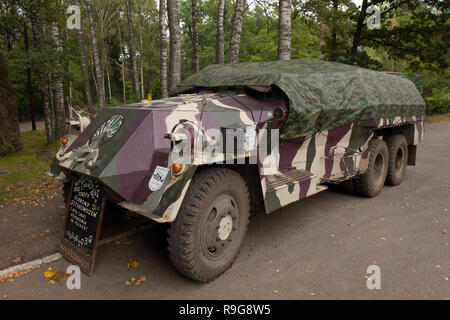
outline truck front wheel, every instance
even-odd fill
[[[202,282],[209,282],[215,279],[227,270],[236,258],[244,238],[248,225],[250,213],[250,204],[248,187],[243,178],[237,172],[224,168],[210,168],[199,172],[193,179],[181,207],[176,220],[172,223],[168,231],[168,248],[172,262],[177,270],[184,275],[194,280]]]
[[[385,142],[381,140],[377,139],[373,139],[372,142],[369,155],[369,163],[367,171],[363,174],[354,180],[355,190],[359,195],[367,197],[374,197],[379,194],[383,187],[385,182],[388,169],[388,163],[389,155],[387,146]]]

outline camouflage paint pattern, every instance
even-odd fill
[[[371,120],[377,123],[380,119],[398,116],[404,117],[425,115],[425,103],[415,85],[407,79],[384,73],[349,65],[314,59],[299,59],[301,60],[242,63],[210,66],[182,81],[174,93],[179,93],[188,91],[195,87],[202,87],[206,88],[230,86],[276,86],[282,90],[290,100],[291,111],[286,126],[290,128],[287,134],[308,136],[318,132],[336,128],[360,121]]]
[[[326,189],[322,184],[326,182],[338,183],[363,173],[367,170],[369,162],[369,152],[372,141],[376,130],[408,126],[413,128],[413,136],[411,140],[411,146],[416,145],[422,141],[424,133],[423,127],[424,121],[423,117],[397,117],[389,119],[382,119],[376,127],[351,124],[305,137],[283,139],[280,143],[280,163],[279,172],[274,175],[265,176],[260,172],[261,181],[266,212],[272,212],[289,204],[317,193]]]
[[[171,173],[167,175],[160,189],[152,192],[149,187],[149,182],[157,166],[171,168],[171,139],[165,138],[165,134],[172,133],[176,127],[195,127],[202,123],[201,130],[205,132],[209,129],[218,128],[243,128],[266,123],[276,107],[286,105],[283,99],[278,97],[268,97],[263,101],[252,96],[230,92],[195,94],[181,96],[139,104],[105,108],[92,122],[69,146],[60,150],[49,172],[56,178],[63,172],[66,178],[72,175],[88,175],[97,179],[120,199],[119,204],[131,210],[160,222],[173,221],[197,167],[206,163],[197,160],[186,166],[186,172],[178,177]],[[111,138],[107,139],[97,147],[93,146],[93,136],[104,128],[109,119],[118,116],[123,120],[119,129]]]
[[[266,212],[270,212],[326,189],[322,184],[326,182],[337,183],[364,172],[368,168],[369,150],[377,129],[405,126],[414,129],[410,145],[416,145],[423,139],[423,101],[414,85],[407,80],[351,66],[312,60],[300,60],[288,62],[270,62],[250,64],[235,64],[222,67],[212,66],[186,80],[182,85],[190,84],[198,88],[179,87],[179,91],[192,92],[165,99],[125,106],[105,108],[78,137],[70,137],[70,143],[59,151],[49,173],[62,181],[77,175],[88,175],[100,181],[108,192],[122,206],[159,222],[170,222],[175,220],[184,197],[199,166],[210,164],[202,157],[194,157],[180,176],[171,171],[173,143],[170,139],[180,127],[189,132],[196,132],[206,137],[207,144],[215,137],[209,136],[210,130],[243,129],[254,127],[263,134],[257,137],[262,140],[270,135],[271,129],[280,129],[279,147],[271,149],[264,159],[257,153],[258,143],[241,158],[258,154],[257,163]],[[157,167],[170,168],[158,190],[150,190],[149,184]],[[218,161],[237,156],[223,153],[216,156]],[[280,107],[283,111],[282,118],[276,120],[273,115]],[[273,172],[267,173],[269,163],[278,163]],[[236,84],[237,88],[225,88]],[[229,77],[235,73],[240,77]]]

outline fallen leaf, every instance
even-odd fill
[[[346,224],[348,225],[346,226],[350,227],[354,227],[354,224],[351,222],[350,222]]]
[[[128,269],[133,268],[138,268],[139,266],[139,262],[135,260],[130,260],[128,263],[127,267]]]
[[[141,276],[136,282],[135,284],[136,286],[143,282],[146,282],[147,280],[146,276]]]
[[[45,280],[49,281],[50,280],[51,280],[56,277],[56,272],[50,271],[53,269],[49,268],[45,273],[44,271],[44,276]]]

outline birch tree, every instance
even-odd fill
[[[87,61],[86,48],[84,39],[83,30],[81,27],[78,31],[79,41],[79,47],[80,51],[82,68],[84,81],[84,89],[88,107],[88,111],[91,115],[95,113],[94,105],[92,99],[91,91],[90,86],[88,66]],[[79,0],[78,4],[81,8],[81,1]]]
[[[279,0],[279,17],[278,40],[278,60],[290,60],[291,36],[291,0]]]
[[[160,36],[160,79],[161,97],[164,98],[168,97],[168,84],[167,79],[168,49],[167,26],[167,8],[166,4],[167,4],[166,0],[160,0],[159,5],[159,14]]]
[[[191,3],[192,10],[193,32],[192,42],[193,50],[193,71],[194,73],[198,72],[199,64],[198,49],[199,43],[198,36],[199,38],[198,19],[198,13],[197,0],[192,0]]]
[[[130,0],[125,0],[126,10],[127,19],[128,23],[129,36],[130,40],[130,56],[132,67],[133,81],[134,89],[136,93],[136,96],[139,97],[140,95],[139,85],[138,74],[136,57],[136,53],[134,35],[134,28],[131,11],[131,7]]]
[[[219,0],[218,7],[217,31],[216,40],[216,63],[219,64],[224,64],[225,60],[224,53],[224,29],[225,13],[225,9],[226,1],[224,0]]]
[[[240,46],[241,37],[244,11],[246,2],[245,0],[236,0],[233,18],[231,38],[230,42],[229,57],[229,63],[234,63],[239,62]]]
[[[105,96],[103,83],[104,83],[102,71],[102,67],[97,43],[96,26],[93,16],[93,12],[92,3],[89,1],[87,1],[87,8],[90,27],[91,39],[93,57],[95,68],[95,77],[97,85],[98,103],[98,111],[102,110],[104,106]]]
[[[58,54],[58,56],[54,63],[55,66],[58,71],[55,75],[54,94],[55,99],[54,103],[55,109],[55,131],[57,140],[62,137],[66,134],[66,118],[64,102],[64,89],[61,71],[62,69],[61,61],[62,47],[58,26],[56,22],[51,23],[50,31],[51,39],[56,47]]]
[[[38,71],[39,77],[41,101],[44,115],[44,119],[45,127],[46,132],[47,144],[52,144],[56,141],[55,136],[55,130],[52,119],[53,119],[53,112],[50,107],[48,91],[49,92],[48,78],[47,79],[44,71],[42,65],[38,65]],[[42,30],[43,30],[41,22],[37,14],[37,8],[32,8],[31,15],[31,22],[33,37],[33,42],[35,50],[40,54],[43,54],[43,35]]]
[[[178,4],[177,0],[167,0],[168,8],[168,12],[170,35],[170,90],[174,90],[181,80],[181,31],[178,10]]]

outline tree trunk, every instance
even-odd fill
[[[104,106],[105,96],[104,89],[104,82],[102,72],[102,68],[98,49],[96,31],[96,25],[94,21],[93,14],[92,4],[91,4],[90,0],[87,3],[88,15],[90,24],[90,28],[92,45],[92,49],[94,58],[95,70],[95,74],[97,86],[98,100],[98,111],[102,110]]]
[[[332,18],[333,16],[332,27],[331,46],[331,56],[332,60],[336,60],[337,58],[337,35],[336,31],[337,25],[336,16],[338,12],[338,0],[334,0],[332,1],[333,5],[333,13]]]
[[[170,90],[174,90],[181,80],[181,33],[179,17],[178,12],[178,4],[177,0],[168,0],[168,14],[169,18],[170,40]]]
[[[20,151],[22,147],[20,140],[20,131],[17,104],[17,96],[11,84],[7,68],[2,55],[0,52],[0,157],[12,152]]]
[[[141,93],[141,100],[143,100],[145,99],[145,95],[144,76],[144,60],[143,55],[141,55],[140,60],[140,71]],[[142,35],[141,33],[139,37],[140,39],[140,51],[143,52],[143,46]]]
[[[234,10],[232,31],[231,36],[229,54],[229,63],[234,63],[239,62],[240,43],[242,30],[243,21],[243,17],[245,4],[245,0],[236,0],[236,4]]]
[[[55,142],[53,129],[49,120],[48,116],[51,112],[48,97],[48,83],[44,73],[42,69],[42,66],[38,66],[39,78],[42,104],[44,114],[46,134],[47,140],[47,144],[52,144]],[[37,52],[42,52],[42,29],[35,10],[33,8],[31,18],[33,37],[34,46]]]
[[[44,114],[45,126],[46,130],[47,142],[49,144],[53,144],[56,142],[55,133],[54,108],[53,110],[53,98],[50,94],[51,90],[51,73],[45,73],[41,68],[39,77],[41,85],[41,92]],[[46,29],[41,22],[37,17],[36,11],[33,12],[33,21],[32,19],[34,38],[36,48],[43,53],[47,51],[46,41],[47,43]]]
[[[46,115],[46,126],[49,127],[52,134],[52,143],[56,143],[56,129],[55,112],[55,108],[53,90],[53,76],[51,72],[48,72],[47,77],[48,84],[47,89],[48,89],[47,93],[49,98],[49,107],[48,112]],[[44,42],[43,50],[45,53],[48,49],[47,43],[49,42],[47,33],[47,29],[44,23],[42,26]],[[45,61],[49,64],[49,60]]]
[[[88,112],[93,115],[95,112],[94,106],[91,93],[88,67],[87,60],[85,41],[84,40],[82,28],[78,30],[79,40],[80,53],[81,55],[82,69],[84,78],[84,89],[88,107]],[[78,4],[81,8],[81,1],[78,1]]]
[[[323,53],[322,51],[325,44],[325,39],[324,39],[327,27],[326,29],[326,27],[324,23],[321,23],[320,26],[320,37],[319,48],[320,46],[319,53],[319,59],[322,60],[323,60]]]
[[[120,22],[119,21],[118,29],[119,35],[119,39],[120,55],[122,55],[121,64],[122,81],[123,95],[123,103],[126,103],[126,91],[125,74],[124,55],[122,43],[121,30]]]
[[[32,81],[31,74],[31,69],[28,65],[26,68],[27,76],[27,83],[29,99],[30,115],[31,120],[32,124],[32,131],[36,131],[36,122],[35,111],[33,95]],[[24,30],[24,40],[25,50],[28,55],[29,53],[29,45],[28,32],[28,28],[26,24],[25,23]]]
[[[166,10],[167,12],[166,0],[160,0],[159,20],[160,28],[160,60],[161,58],[160,67],[161,71],[160,75],[160,79],[161,97],[164,98],[168,97],[168,91],[167,72],[168,46],[167,29]]]
[[[199,66],[198,47],[199,43],[198,36],[199,31],[198,28],[198,13],[197,0],[193,0],[191,1],[192,5],[192,10],[193,30],[193,36],[192,40],[193,50],[193,71],[194,73],[198,72]]]
[[[224,64],[225,60],[224,55],[224,31],[225,11],[225,7],[226,1],[224,0],[219,0],[218,9],[217,31],[216,40],[216,63],[219,64]]]
[[[291,35],[291,0],[279,0],[279,19],[278,42],[278,60],[290,60]]]
[[[56,128],[55,113],[55,109],[53,83],[53,78],[52,73],[49,73],[48,76],[49,84],[48,88],[49,104],[49,108],[48,119],[45,120],[49,122],[49,127],[51,128],[53,136],[53,143],[57,142],[56,141]]]
[[[368,2],[367,0],[363,0],[360,13],[359,16],[356,29],[354,35],[351,51],[351,62],[355,63],[356,59],[357,51],[360,41],[361,35],[362,30],[364,26],[364,22],[367,14]]]
[[[69,80],[68,83],[68,94],[67,98],[68,114],[68,120],[72,120],[73,110],[73,88],[72,71],[71,62],[69,58],[67,68]],[[67,42],[69,39],[69,35],[68,28],[65,28],[65,38]]]
[[[130,41],[130,52],[132,67],[133,78],[134,84],[134,89],[136,93],[136,97],[139,98],[140,96],[139,84],[137,67],[136,54],[134,35],[134,27],[132,19],[131,10],[130,0],[125,0],[126,9],[127,15],[128,25]]]
[[[57,72],[55,82],[55,131],[57,140],[62,137],[66,134],[66,121],[64,101],[63,83],[62,76],[59,72],[58,74]],[[57,50],[61,55],[62,49],[61,41],[59,35],[59,31],[56,22],[51,23],[51,35],[52,41],[56,44]],[[58,69],[61,73],[62,65],[59,56],[54,63],[57,71]]]

